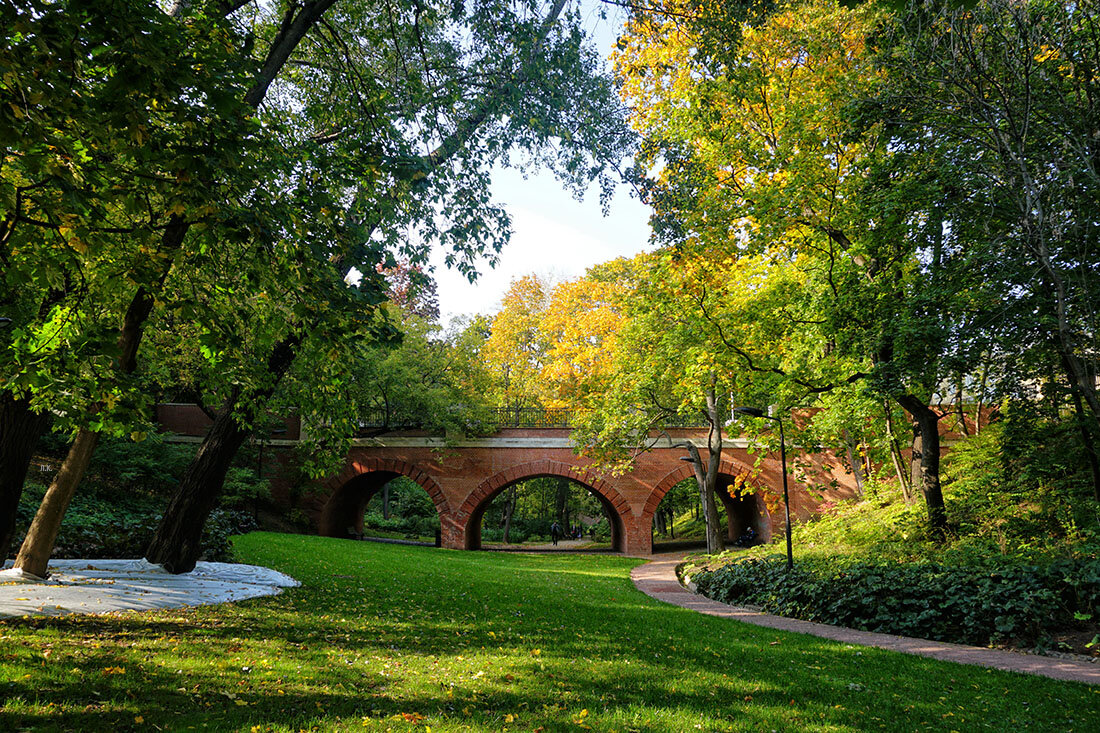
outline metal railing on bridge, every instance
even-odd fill
[[[497,407],[487,410],[487,427],[498,429],[515,428],[542,429],[572,429],[573,410],[561,408],[525,407]],[[372,432],[387,432],[425,429],[425,423],[421,420],[407,415],[379,410],[366,413],[359,421],[361,433]],[[705,421],[698,417],[675,415],[660,422],[665,428],[693,428],[706,427]]]

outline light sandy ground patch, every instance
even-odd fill
[[[221,603],[280,593],[282,588],[299,586],[299,582],[287,575],[267,568],[251,565],[199,561],[194,571],[175,576],[144,560],[54,560],[49,563],[50,577],[44,582],[25,579],[20,571],[9,568],[0,571],[0,618],[31,615],[98,614],[129,610],[145,610]]]

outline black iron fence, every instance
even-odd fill
[[[521,407],[497,407],[487,411],[487,427],[498,429],[512,428],[571,429],[573,411],[561,408]],[[425,429],[426,425],[423,420],[397,412],[387,412],[379,410],[366,413],[361,417],[359,422],[361,434]],[[661,426],[667,428],[698,428],[707,426],[702,417],[675,415],[660,421]]]

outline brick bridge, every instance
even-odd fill
[[[434,437],[390,435],[359,443],[351,451],[343,471],[325,481],[326,490],[313,498],[307,512],[314,516],[320,535],[348,537],[350,527],[361,533],[366,504],[390,479],[405,476],[425,488],[440,514],[443,547],[459,549],[480,549],[482,516],[492,499],[511,485],[526,479],[549,476],[565,477],[579,483],[598,498],[610,523],[613,549],[633,555],[651,554],[653,516],[663,496],[677,483],[694,475],[690,464],[680,460],[687,450],[671,446],[687,438],[705,446],[705,434],[697,430],[674,430],[653,449],[639,455],[632,471],[619,476],[600,473],[589,461],[575,455],[567,428],[510,428],[486,438],[445,441]],[[778,457],[768,457],[749,485],[758,487],[754,493],[734,499],[724,489],[738,476],[751,474],[756,457],[748,455],[744,441],[731,440],[724,449],[718,495],[726,509],[729,537],[734,540],[750,523],[765,540],[783,531],[782,482]],[[854,496],[854,481],[845,468],[829,457],[813,456],[803,476],[813,489],[798,480],[790,484],[792,518],[805,518],[813,515],[822,498],[833,500]],[[829,488],[835,479],[838,488]]]
[[[339,537],[362,531],[364,510],[368,502],[388,481],[403,475],[427,491],[440,515],[442,547],[458,549],[480,549],[482,516],[493,498],[513,484],[536,477],[564,477],[580,484],[598,498],[611,525],[613,549],[633,555],[651,555],[653,516],[662,498],[677,483],[694,475],[690,464],[681,460],[688,451],[673,446],[688,439],[705,447],[705,430],[694,428],[671,429],[651,450],[639,454],[632,471],[617,476],[599,472],[590,461],[575,454],[568,427],[503,428],[490,437],[445,439],[415,431],[398,431],[356,440],[342,471],[322,482],[323,490],[302,497],[298,503],[321,535]],[[766,457],[753,475],[757,456],[748,454],[744,440],[726,439],[717,495],[726,507],[729,538],[736,538],[750,524],[764,540],[783,532],[782,481],[778,455]],[[799,466],[797,478],[790,476],[791,511],[794,521],[814,515],[820,503],[854,496],[854,479],[844,466],[830,454],[800,455],[796,449],[789,451],[788,461]],[[158,417],[164,426],[182,435],[200,435],[205,432],[202,414],[176,405],[161,407]],[[724,490],[737,476],[750,476],[751,494],[734,499]],[[293,445],[299,437],[298,425],[291,419],[283,439],[266,442],[276,447]],[[277,503],[291,506],[286,487],[277,477],[271,488]]]

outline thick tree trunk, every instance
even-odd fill
[[[161,564],[171,573],[183,573],[192,571],[201,554],[201,534],[206,521],[221,495],[226,474],[234,457],[249,435],[249,430],[241,426],[233,416],[241,400],[239,392],[234,391],[222,407],[180,482],[158,527],[146,555],[150,562]],[[261,404],[272,395],[292,363],[302,336],[297,333],[279,343],[268,359],[269,384],[262,390],[256,393],[247,407],[250,417],[258,414]]]
[[[926,503],[931,534],[934,541],[941,542],[946,539],[947,525],[947,516],[940,481],[940,441],[938,427],[939,415],[922,400],[913,395],[908,394],[897,397],[897,402],[913,416],[915,437],[919,437],[919,442],[915,439],[914,444],[914,461],[920,460],[917,470],[919,481],[914,482],[919,486]]]
[[[14,563],[14,567],[27,574],[46,579],[49,560],[65,513],[78,485],[92,458],[100,434],[82,429],[77,435],[59,471],[52,481],[34,518]]]
[[[382,496],[381,500],[383,519],[389,519],[390,515],[390,482],[387,482],[382,489]]]
[[[36,413],[30,409],[29,398],[17,398],[6,392],[0,395],[0,566],[8,556],[15,529],[16,513],[27,473],[38,440],[49,420],[49,413]]]
[[[182,573],[192,571],[201,554],[201,537],[206,520],[219,499],[226,474],[237,451],[249,436],[249,431],[238,424],[229,410],[223,409],[219,413],[181,481],[166,510],[145,556],[148,561],[163,565],[169,573]]]
[[[1100,460],[1097,455],[1096,443],[1094,437],[1094,431],[1097,427],[1095,418],[1091,419],[1082,402],[1082,392],[1077,384],[1073,382],[1073,371],[1067,356],[1063,354],[1063,364],[1070,378],[1070,390],[1075,410],[1078,427],[1081,437],[1083,447],[1092,477],[1093,483],[1094,498],[1100,502]]]

